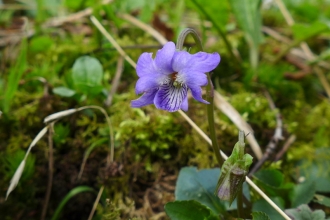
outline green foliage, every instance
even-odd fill
[[[15,153],[10,153],[4,154],[1,158],[1,162],[3,165],[4,170],[0,171],[5,174],[4,175],[4,179],[8,181],[12,178],[16,170],[19,166],[25,155],[25,152],[22,150],[17,150],[13,152]],[[31,179],[35,171],[35,157],[31,154],[27,159],[26,161],[24,170],[21,177],[21,181],[23,182],[28,180]]]
[[[83,56],[78,58],[73,65],[72,74],[73,81],[77,90],[84,93],[85,94],[97,94],[102,90],[102,86],[103,70],[101,63],[95,58],[87,56]]]
[[[311,211],[311,210],[308,206],[304,204],[295,209],[290,209],[286,210],[286,211],[290,217],[294,219],[305,220],[325,220],[325,213],[321,210]]]
[[[25,39],[21,42],[20,53],[14,66],[10,71],[9,73],[8,80],[6,84],[6,89],[4,93],[4,99],[2,103],[2,106],[4,113],[8,113],[10,109],[12,102],[14,96],[18,88],[18,85],[21,78],[22,77],[27,65],[26,57],[27,53],[27,40]]]
[[[252,212],[252,214],[251,214],[253,218],[251,219],[254,220],[270,220],[269,216],[265,213],[261,212]]]
[[[29,53],[36,53],[34,54],[41,53],[47,53],[48,49],[49,51],[52,46],[53,46],[54,42],[54,41],[51,37],[47,36],[39,36],[32,38],[29,44]]]
[[[330,198],[328,197],[324,197],[326,196],[315,194],[317,195],[314,195],[316,199],[313,200],[313,201],[325,206],[330,207]]]
[[[230,2],[238,23],[241,28],[242,28],[244,32],[245,38],[250,48],[250,62],[253,69],[256,69],[258,65],[258,60],[259,46],[262,42],[263,36],[262,38],[261,25],[261,16],[259,7],[260,5],[260,1],[252,0],[232,0],[228,2]]]
[[[330,30],[328,25],[322,22],[317,21],[308,26],[301,24],[294,24],[292,27],[293,37],[294,35],[295,40],[300,41],[305,40],[318,34],[325,31],[329,31]]]
[[[52,220],[58,220],[64,207],[69,200],[73,197],[80,193],[92,192],[94,191],[91,187],[85,186],[78,186],[74,188],[62,199],[62,200],[56,209],[55,212],[52,217]]]
[[[186,167],[181,169],[178,178],[175,193],[176,200],[195,200],[199,202],[212,210],[216,214],[222,213],[225,209],[224,205],[216,195],[214,195],[214,191],[216,187],[216,183],[218,179],[220,173],[220,169],[208,169],[197,171],[196,167]]]
[[[297,24],[289,28],[276,5],[267,10],[259,8],[259,1],[209,1],[119,0],[101,6],[101,0],[39,0],[17,1],[17,5],[29,10],[0,10],[1,44],[0,61],[0,97],[2,116],[0,120],[0,173],[2,177],[0,183],[4,196],[9,181],[24,155],[24,151],[42,126],[44,117],[55,112],[88,104],[101,106],[117,69],[118,52],[89,21],[88,16],[68,21],[59,26],[47,26],[54,21],[59,21],[89,7],[130,57],[136,61],[142,52],[156,52],[161,46],[149,33],[117,16],[123,13],[131,14],[163,34],[175,33],[171,40],[175,40],[175,36],[183,27],[194,27],[201,35],[206,51],[219,52],[222,60],[220,66],[213,72],[216,88],[228,97],[230,102],[250,124],[263,152],[276,126],[275,114],[280,111],[283,122],[284,139],[293,133],[297,138],[280,161],[269,165],[279,170],[262,170],[256,174],[256,183],[283,209],[295,208],[302,203],[314,208],[322,208],[329,217],[329,186],[330,106],[323,87],[313,73],[292,81],[288,76],[303,72],[298,64],[313,66],[329,60],[329,30],[330,5],[328,0],[300,0],[284,1]],[[221,202],[213,193],[220,173],[220,169],[200,170],[193,168],[184,168],[178,173],[181,166],[192,165],[201,168],[212,168],[217,166],[211,147],[178,115],[157,110],[152,106],[136,109],[129,107],[129,101],[138,97],[132,93],[137,78],[136,71],[126,61],[118,89],[113,98],[113,105],[107,109],[116,135],[114,160],[123,167],[123,176],[110,178],[100,201],[110,198],[111,205],[100,202],[95,219],[132,219],[138,216],[142,219],[151,219],[150,213],[157,215],[165,203],[174,199],[171,191],[175,184],[175,176],[179,173],[176,191],[177,199],[194,200],[200,203],[207,216],[213,212],[230,219],[236,212],[236,203],[229,207],[229,202]],[[51,215],[66,194],[79,183],[97,188],[103,181],[102,176],[108,150],[108,128],[103,118],[90,111],[84,111],[80,116],[74,115],[55,125],[54,144],[54,175],[53,189],[47,217]],[[2,219],[36,219],[40,214],[46,187],[48,155],[47,139],[43,138],[28,158],[19,188],[8,200],[0,205],[0,211]],[[231,152],[236,139],[237,127],[216,108],[216,126],[219,144],[227,155]],[[63,210],[56,213],[58,218],[87,219],[96,195],[84,194],[84,201],[68,200]],[[311,61],[299,60],[293,64],[287,56],[275,64],[270,62],[279,52],[306,38],[316,58]],[[268,219],[263,212],[271,219],[283,219],[272,208],[253,191],[243,184],[243,191],[255,210],[252,215],[254,219]],[[187,113],[203,131],[208,132],[208,128],[203,105],[189,101],[190,107]],[[273,35],[261,34],[261,24],[277,32],[281,36],[292,40],[290,44],[274,39]],[[324,213],[312,212],[304,206],[298,210],[293,210],[294,216],[301,219],[305,216],[312,218]],[[263,93],[264,88],[268,90],[278,109],[272,111]],[[27,30],[29,37],[18,44],[12,43]],[[250,61],[254,65],[260,53],[258,69],[245,69]],[[83,160],[85,164],[84,174],[77,183],[77,178]],[[167,28],[153,22],[157,17]],[[28,17],[29,23],[22,23],[21,17]],[[283,146],[284,140],[278,143],[278,151]],[[191,203],[184,201],[173,202],[173,208],[178,203]],[[151,205],[146,210],[146,198]],[[326,68],[321,67],[329,79]],[[115,172],[111,169],[106,172]]]
[[[270,110],[268,104],[269,106],[267,99],[255,93],[242,92],[232,96],[230,99],[230,103],[234,106],[247,122],[251,124],[257,125],[264,128],[267,126],[268,127],[275,127],[275,111]],[[260,117],[260,114],[262,114],[262,117]]]
[[[186,220],[197,219],[210,220],[214,220],[219,219],[217,215],[213,213],[210,209],[198,202],[193,200],[188,200],[190,201],[178,201],[167,203],[165,206],[165,210],[167,214],[170,218],[172,220]]]
[[[174,121],[173,117],[160,111],[155,115],[148,115],[144,113],[141,109],[127,109],[129,116],[120,120],[122,120],[117,128],[115,140],[119,141],[124,143],[130,140],[131,146],[136,152],[135,159],[138,160],[142,157],[147,155],[152,156],[156,156],[163,159],[167,159],[171,158],[169,151],[172,146],[178,144],[178,139],[181,132],[180,125],[174,125]]]
[[[297,207],[302,204],[308,204],[313,198],[316,191],[316,185],[314,181],[312,180],[307,181],[295,186],[293,192],[292,197],[291,199],[292,203],[291,207]]]
[[[268,202],[267,202],[263,199],[262,199],[255,201],[253,204],[252,211],[264,212],[265,213],[269,216],[270,219],[283,220],[285,219],[275,210],[270,206]],[[283,210],[284,208],[284,200],[280,197],[270,197],[270,198],[277,206]]]
[[[257,181],[258,185],[264,189],[266,194],[270,196],[282,196],[283,198],[287,197],[290,192],[292,191],[293,185],[292,183],[284,183],[284,175],[280,171],[272,169],[263,169],[265,170],[261,170],[254,174],[255,178]]]
[[[306,179],[314,180],[316,185],[315,185],[317,193],[318,192],[330,192],[329,186],[330,184],[330,176],[329,169],[330,163],[329,154],[330,156],[329,148],[319,148],[321,149],[316,149],[312,159],[303,159],[297,162],[296,166],[294,170],[296,173],[295,177],[296,177],[299,182],[299,178]]]

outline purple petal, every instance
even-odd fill
[[[153,104],[153,101],[155,97],[157,90],[156,88],[155,90],[149,91],[144,93],[139,99],[133,100],[131,102],[131,107],[136,108],[142,107],[146,105]]]
[[[178,76],[182,81],[184,83],[189,87],[200,86],[204,86],[208,84],[207,74],[206,76],[206,74],[202,72],[199,72],[192,70],[185,69],[180,72],[179,72]]]
[[[143,76],[139,78],[136,84],[135,90],[136,94],[140,94],[148,91],[151,90],[155,89],[159,87],[160,82],[164,81],[165,80],[163,79],[168,77],[161,74],[156,73],[154,74],[150,74]]]
[[[217,53],[211,53],[213,54],[203,52],[199,52],[195,54],[194,54],[189,61],[189,66],[186,67],[187,69],[193,71],[206,73],[211,71],[217,67],[220,62],[220,55]]]
[[[136,66],[137,75],[140,77],[151,74],[156,73],[158,72],[156,68],[155,67],[154,62],[152,58],[152,53],[144,53],[142,54],[141,54],[137,62],[137,68]]]
[[[200,102],[207,104],[209,104],[209,102],[205,101],[202,97],[202,90],[200,86],[192,86],[194,87],[189,87],[192,93],[193,98]]]
[[[175,44],[172,42],[167,42],[162,49],[158,50],[158,51],[155,58],[155,63],[159,71],[164,74],[170,74],[174,72],[172,68],[172,59],[176,49],[175,48]]]
[[[185,51],[177,51],[179,52],[175,52],[174,57],[173,55],[172,66],[174,71],[177,72],[181,71],[182,69],[187,68],[187,64],[188,62],[192,57],[192,55]]]
[[[166,84],[159,88],[159,89],[155,97],[154,102],[156,107],[167,111],[172,112],[176,111],[180,109],[183,102],[187,95],[187,88],[184,84],[182,87],[176,87],[172,84]]]
[[[188,111],[188,96],[186,95],[182,102],[180,109],[185,110],[183,111]]]

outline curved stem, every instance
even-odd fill
[[[192,1],[198,8],[203,14],[207,19],[211,21],[214,27],[219,34],[222,38],[224,41],[226,47],[231,57],[236,61],[235,63],[239,65],[240,68],[241,66],[241,62],[238,58],[234,53],[231,45],[224,32],[212,16],[204,9],[202,5],[199,4],[196,0],[192,0]]]
[[[212,141],[212,146],[218,162],[220,167],[221,167],[224,161],[220,154],[220,149],[217,142],[215,129],[214,116],[214,99],[213,101],[214,95],[213,90],[214,90],[210,75],[209,73],[206,73],[208,80],[208,84],[206,87],[206,95],[207,93],[206,100],[211,104],[207,105],[207,113],[210,132],[210,136]],[[200,39],[198,34],[195,30],[190,28],[185,28],[180,34],[177,41],[176,47],[178,50],[182,50],[186,37],[190,34],[191,34],[197,44],[199,50],[203,52],[203,47]]]

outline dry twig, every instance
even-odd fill
[[[279,160],[283,157],[284,154],[296,139],[296,136],[295,135],[291,135],[284,144],[283,147],[280,152],[278,152],[274,160],[275,162]]]
[[[41,220],[44,220],[46,216],[48,206],[51,193],[53,178],[54,168],[53,170],[54,165],[53,154],[53,143],[54,125],[55,121],[49,124],[48,137],[49,156],[49,169],[48,178],[47,189],[46,193],[43,207],[42,211]]]
[[[318,77],[327,94],[328,98],[330,98],[330,86],[322,70],[317,66],[315,66],[314,69],[314,71]],[[294,21],[291,15],[282,1],[283,0],[275,0],[279,8],[288,24],[290,26],[294,25],[295,22]],[[315,59],[315,57],[306,42],[304,42],[300,44],[300,46],[304,52],[307,57],[308,60],[311,61]]]
[[[115,76],[111,84],[111,88],[108,94],[107,101],[106,99],[105,104],[108,108],[112,103],[113,96],[117,90],[120,80],[123,70],[123,62],[124,60],[122,56],[121,55],[118,59],[116,71]]]
[[[273,153],[275,149],[276,149],[279,142],[279,141],[283,139],[282,133],[283,133],[282,129],[283,125],[281,116],[279,112],[277,112],[276,115],[276,128],[274,134],[271,139],[269,143],[267,145],[266,150],[262,158],[258,162],[251,170],[249,174],[249,176],[252,176],[256,171],[260,169],[260,168],[264,163]],[[276,110],[276,107],[268,91],[266,90],[264,93],[269,103],[271,110]]]

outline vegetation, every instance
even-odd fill
[[[244,207],[238,215],[239,205],[220,200],[214,193],[219,179],[220,171],[217,159],[210,144],[177,112],[172,113],[158,109],[151,105],[141,108],[131,108],[130,101],[139,98],[133,91],[138,77],[135,70],[135,63],[143,52],[155,53],[168,41],[176,42],[179,34],[186,27],[194,28],[200,35],[205,52],[221,54],[221,63],[211,74],[215,92],[214,118],[218,145],[227,156],[231,154],[240,129],[247,133],[245,151],[253,157],[249,175],[254,183],[292,219],[327,219],[330,215],[330,40],[330,3],[326,0],[294,0],[290,1],[232,0],[225,1],[143,0],[64,0],[60,1],[40,0],[0,2],[0,101],[0,211],[0,219],[192,219],[184,215],[178,215],[178,210],[194,213],[195,219],[234,219],[238,217],[250,219],[285,219],[272,207],[249,184],[243,183]],[[189,109],[186,113],[204,133],[209,134],[206,106],[189,98]],[[186,49],[192,53],[199,52],[193,38],[187,38]],[[14,176],[19,177],[18,168],[25,168],[15,189],[9,184]]]

